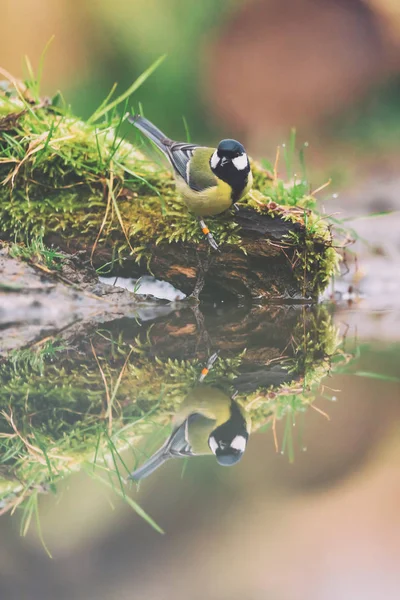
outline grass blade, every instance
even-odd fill
[[[106,97],[97,109],[90,119],[92,119],[94,115],[95,114],[103,109],[107,104],[113,95],[117,87],[117,83],[114,83],[110,90],[110,91]]]
[[[118,487],[113,486],[112,483],[92,472],[88,471],[89,475],[93,478],[99,481],[104,484],[115,492],[119,496],[130,505],[137,514],[142,518],[152,527],[159,533],[164,534],[164,531],[134,500],[127,495],[123,495],[121,491]]]
[[[185,130],[186,135],[186,139],[187,143],[191,143],[191,139],[189,127],[186,119],[185,116],[182,116],[182,118]]]
[[[358,371],[353,374],[357,376],[364,377],[389,382],[400,383],[400,378],[373,372]]]
[[[45,57],[50,46],[54,40],[55,39],[55,35],[53,34],[48,41],[45,46],[40,56],[37,73],[37,91],[38,97],[40,94],[40,89],[43,70]]]
[[[33,511],[35,514],[35,518],[37,529],[38,535],[44,549],[49,557],[50,558],[52,558],[52,555],[49,550],[45,542],[40,522],[39,510],[38,503],[38,495],[33,496],[35,499],[33,507]]]
[[[156,60],[151,66],[140,75],[124,93],[119,96],[114,100],[108,104],[99,107],[88,120],[88,123],[92,123],[96,121],[105,114],[117,106],[124,101],[144,83],[148,78],[160,65],[165,59],[167,55],[163,55]]]

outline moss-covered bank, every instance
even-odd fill
[[[0,87],[0,226],[3,236],[24,238],[35,235],[44,236],[44,240],[68,250],[84,250],[102,272],[128,272],[133,276],[149,270],[182,287],[193,288],[197,273],[198,243],[203,257],[209,254],[196,221],[176,193],[171,173],[164,167],[146,158],[138,148],[122,138],[126,125],[114,110],[99,110],[86,123],[78,119],[57,99],[43,102],[19,82]],[[258,271],[257,277],[250,281],[251,295],[273,297],[316,298],[336,268],[338,257],[333,247],[328,223],[314,212],[316,202],[305,179],[295,177],[286,183],[271,172],[254,163],[254,190],[243,202],[238,216],[227,214],[209,221],[209,225],[221,246],[223,257],[216,257],[216,272],[236,271],[233,292],[241,294],[235,287],[251,271]],[[257,280],[268,270],[268,276],[257,289]],[[284,275],[280,281],[277,272]]]

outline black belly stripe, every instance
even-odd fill
[[[246,169],[240,170],[235,168],[232,162],[230,162],[223,166],[217,166],[213,171],[215,175],[230,185],[232,189],[231,196],[232,204],[238,201],[247,185],[250,168],[249,164]]]
[[[240,186],[238,186],[232,187],[232,191],[231,195],[232,203],[236,203],[240,198],[247,184],[248,178],[246,178],[245,183]]]

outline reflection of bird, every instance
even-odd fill
[[[204,234],[213,248],[218,250],[218,245],[201,217],[218,215],[231,207],[248,193],[252,185],[252,175],[247,155],[243,146],[235,140],[229,139],[222,140],[219,144],[217,149],[205,147],[183,142],[176,142],[168,138],[148,120],[139,115],[132,116],[128,115],[128,121],[134,125],[145,135],[154,142],[169,160],[174,170],[177,188],[181,193],[188,207],[199,219]]]
[[[245,450],[250,430],[250,423],[239,404],[219,389],[204,385],[200,385],[188,394],[174,420],[174,428],[170,436],[160,449],[153,454],[143,465],[129,476],[132,480],[139,480],[148,476],[168,460],[174,457],[195,456],[199,455],[214,454],[219,464],[225,466],[233,465],[239,461]]]

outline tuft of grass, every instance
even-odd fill
[[[287,237],[287,246],[282,245],[281,251],[291,248],[295,249],[293,258],[290,260],[293,272],[297,280],[303,295],[307,295],[307,289],[324,290],[333,276],[338,272],[341,258],[332,241],[332,228],[338,222],[318,212],[317,195],[330,184],[330,180],[313,191],[307,178],[305,163],[305,151],[308,146],[306,141],[298,152],[296,144],[296,130],[292,129],[288,143],[278,147],[274,163],[263,161],[264,169],[263,173],[255,164],[253,168],[257,188],[263,193],[262,198],[256,190],[249,194],[247,203],[260,212],[266,212],[271,216],[302,224],[300,231],[291,231]],[[280,178],[278,174],[282,160],[282,156],[286,173],[285,179]]]
[[[45,246],[42,235],[37,235],[27,239],[25,243],[21,242],[19,243],[15,242],[10,245],[9,252],[10,256],[24,260],[36,266],[43,266],[50,270],[60,270],[62,266],[62,263],[65,258],[64,254],[54,249]]]

